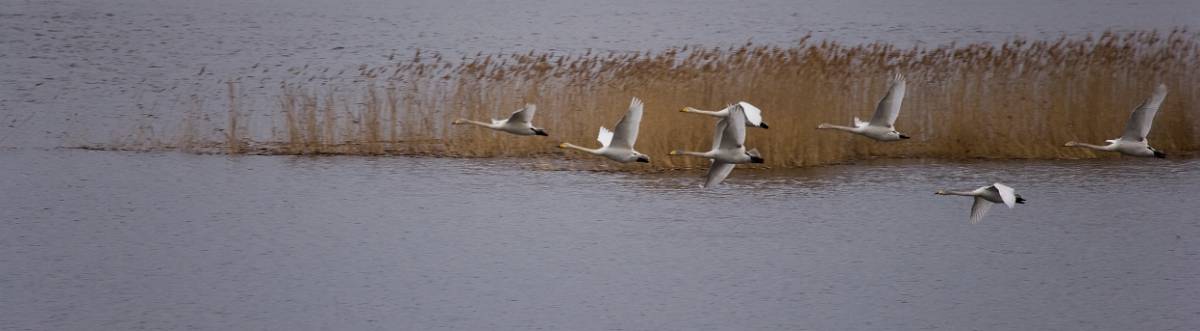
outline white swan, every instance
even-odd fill
[[[748,151],[744,147],[745,135],[745,117],[743,108],[736,105],[729,109],[729,115],[718,122],[714,134],[712,148],[706,152],[693,152],[681,150],[673,150],[669,155],[687,155],[708,158],[712,159],[712,163],[708,172],[703,187],[707,188],[720,183],[734,168],[736,164],[749,163],[764,163],[763,159],[756,149]]]
[[[685,107],[680,110],[681,112],[701,114],[721,118],[727,117],[734,106],[742,106],[745,116],[745,125],[751,127],[759,127],[765,129],[769,127],[762,119],[762,115],[760,109],[747,102],[739,101],[738,103],[730,105],[719,111],[709,111],[701,110],[690,107]]]
[[[645,154],[635,151],[633,147],[636,141],[644,107],[642,101],[635,97],[632,101],[626,114],[615,126],[615,133],[601,126],[597,140],[603,145],[598,149],[591,149],[567,143],[560,144],[559,148],[568,148],[580,150],[591,154],[603,156],[618,162],[650,162],[650,158]]]
[[[1024,204],[1026,200],[1018,194],[1010,187],[1000,183],[995,183],[991,185],[981,187],[971,191],[955,191],[939,190],[934,194],[941,195],[952,195],[969,196],[974,197],[974,202],[971,209],[970,220],[972,224],[977,223],[981,220],[990,208],[993,203],[1002,203],[1012,208],[1017,204]]]
[[[1080,147],[1103,151],[1113,151],[1132,156],[1166,158],[1166,153],[1150,147],[1146,138],[1150,130],[1154,117],[1159,109],[1167,93],[1167,88],[1165,84],[1159,84],[1148,99],[1144,100],[1131,114],[1127,122],[1123,135],[1117,139],[1106,140],[1109,145],[1102,146],[1080,143],[1073,141],[1066,143],[1066,147]]]
[[[825,123],[819,124],[818,129],[836,129],[862,135],[880,141],[895,141],[911,138],[896,131],[893,125],[901,108],[901,104],[906,92],[906,83],[904,77],[898,73],[890,80],[889,92],[878,102],[874,115],[869,122],[863,122],[858,117],[854,118],[854,127],[849,127]]]
[[[507,120],[491,119],[491,124],[487,123],[465,119],[456,119],[451,123],[455,125],[466,124],[471,124],[509,133],[517,135],[522,135],[527,136],[532,135],[549,136],[542,128],[535,127],[530,123],[536,111],[536,106],[533,104],[526,104],[524,108],[518,110],[512,113]]]

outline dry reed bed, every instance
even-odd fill
[[[377,67],[362,66],[357,74],[371,83],[350,92],[308,87],[300,83],[283,85],[271,140],[256,142],[238,138],[237,109],[231,107],[226,147],[231,154],[248,149],[283,154],[414,154],[483,157],[521,157],[559,155],[613,168],[680,168],[705,166],[706,160],[666,156],[671,148],[707,149],[715,118],[677,112],[683,105],[712,110],[743,99],[762,108],[771,129],[748,129],[748,146],[762,150],[769,166],[786,167],[826,164],[866,158],[1069,158],[1098,157],[1090,151],[1062,147],[1063,142],[1074,140],[1097,143],[1119,136],[1129,112],[1161,81],[1171,89],[1149,138],[1155,147],[1176,154],[1200,150],[1197,107],[1200,103],[1200,37],[1182,30],[1166,33],[1140,32],[1048,41],[1013,40],[1002,44],[975,44],[903,49],[882,43],[851,45],[805,39],[790,47],[747,45],[731,48],[672,48],[661,52],[557,55],[545,53],[476,56],[455,61],[419,54],[409,61]],[[643,99],[647,106],[636,148],[654,157],[652,165],[618,165],[554,148],[561,141],[593,146],[600,125],[611,127],[622,116],[632,96]],[[854,115],[867,120],[885,90],[890,72],[903,72],[910,83],[896,127],[914,139],[884,144],[848,134],[814,129],[821,122],[848,124]],[[551,137],[517,137],[475,127],[449,125],[454,118],[502,118],[528,101],[539,105],[534,124],[545,127]]]

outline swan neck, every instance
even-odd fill
[[[852,132],[859,132],[859,128],[845,126],[823,123],[818,126],[818,129],[832,129],[845,131]]]
[[[1075,146],[1080,147],[1103,151],[1112,151],[1116,149],[1116,145],[1115,143],[1103,146],[1090,144],[1086,143],[1076,143]]]
[[[975,196],[974,192],[972,191],[945,191],[945,194],[949,195],[968,196]]]
[[[600,154],[600,149],[593,149],[587,148],[569,143],[563,143],[561,146],[565,148],[575,149],[581,151],[586,152],[592,154]]]
[[[469,124],[490,128],[496,128],[490,123],[486,123],[478,121],[467,119],[461,119],[457,121],[461,124]]]
[[[708,158],[712,158],[712,152],[700,152],[680,150],[676,150],[674,154],[680,155],[700,157]]]
[[[683,108],[684,112],[700,114],[716,117],[723,117],[726,116],[719,111],[709,111],[701,110],[689,107],[685,107],[687,108]]]

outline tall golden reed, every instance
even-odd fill
[[[741,99],[761,107],[771,129],[748,129],[747,146],[761,149],[769,166],[786,167],[826,164],[866,158],[1075,158],[1099,156],[1087,150],[1061,147],[1068,140],[1099,142],[1119,136],[1130,111],[1161,81],[1171,88],[1149,138],[1156,148],[1175,153],[1200,150],[1197,109],[1200,104],[1200,37],[1181,30],[1171,32],[1104,33],[1096,37],[1044,41],[1014,40],[999,44],[974,44],[902,49],[883,43],[849,45],[806,38],[788,47],[751,45],[727,48],[676,47],[658,52],[560,55],[534,52],[504,55],[479,55],[456,62],[417,55],[410,61],[377,67],[362,67],[358,74],[371,83],[353,94],[307,87],[300,83],[283,85],[279,105],[285,129],[277,141],[263,143],[268,153],[305,154],[417,154],[478,157],[551,155],[584,159],[580,154],[555,149],[560,141],[594,145],[599,126],[611,127],[623,115],[631,97],[639,97],[647,104],[637,148],[653,157],[655,168],[698,167],[708,163],[698,159],[668,157],[667,152],[674,148],[708,149],[715,118],[677,112],[683,106],[714,110]],[[849,124],[852,117],[869,118],[893,71],[904,73],[910,83],[896,127],[914,139],[889,144],[847,134],[813,129],[821,122]],[[539,105],[534,124],[547,128],[550,137],[511,136],[476,127],[449,125],[454,118],[503,118],[527,102]]]

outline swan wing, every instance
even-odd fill
[[[719,146],[720,149],[734,150],[743,146],[745,139],[745,116],[742,107],[736,105],[731,110],[730,114],[725,118],[726,124],[723,131]]]
[[[1121,138],[1122,140],[1140,142],[1144,141],[1150,130],[1152,125],[1153,119],[1165,98],[1167,92],[1167,88],[1165,84],[1160,84],[1155,89],[1152,95],[1141,103],[1131,114],[1127,122],[1127,125]]]
[[[874,126],[887,127],[892,127],[897,117],[901,107],[901,104],[906,92],[906,82],[902,74],[897,73],[891,80],[888,92],[878,103],[874,114],[869,123]]]
[[[602,126],[599,131],[597,139],[603,147],[609,147],[613,139],[614,133],[606,128]]]
[[[712,145],[710,151],[715,151],[719,149],[723,140],[724,133],[728,125],[728,121],[727,118],[723,118],[719,120],[714,130]]]
[[[639,99],[634,97],[631,102],[628,111],[617,124],[615,128],[615,135],[612,139],[614,142],[615,147],[631,149],[632,150],[637,138],[644,107],[643,102]]]
[[[510,123],[519,123],[530,124],[533,117],[536,111],[536,105],[532,104],[526,104],[525,107],[516,111],[511,114],[507,121]]]
[[[734,168],[736,164],[721,162],[714,159],[706,176],[706,180],[703,186],[704,188],[708,188],[720,183],[729,175]]]
[[[1016,202],[1015,191],[1010,187],[1000,183],[994,183],[993,186],[996,191],[999,195],[1006,206],[1010,208],[1014,207]]]
[[[742,101],[737,103],[743,108],[747,123],[753,126],[758,127],[762,124],[763,119],[762,118],[761,110],[755,106],[747,102]]]
[[[970,223],[975,224],[979,222],[986,214],[993,204],[981,197],[976,196],[973,203],[970,216]]]

